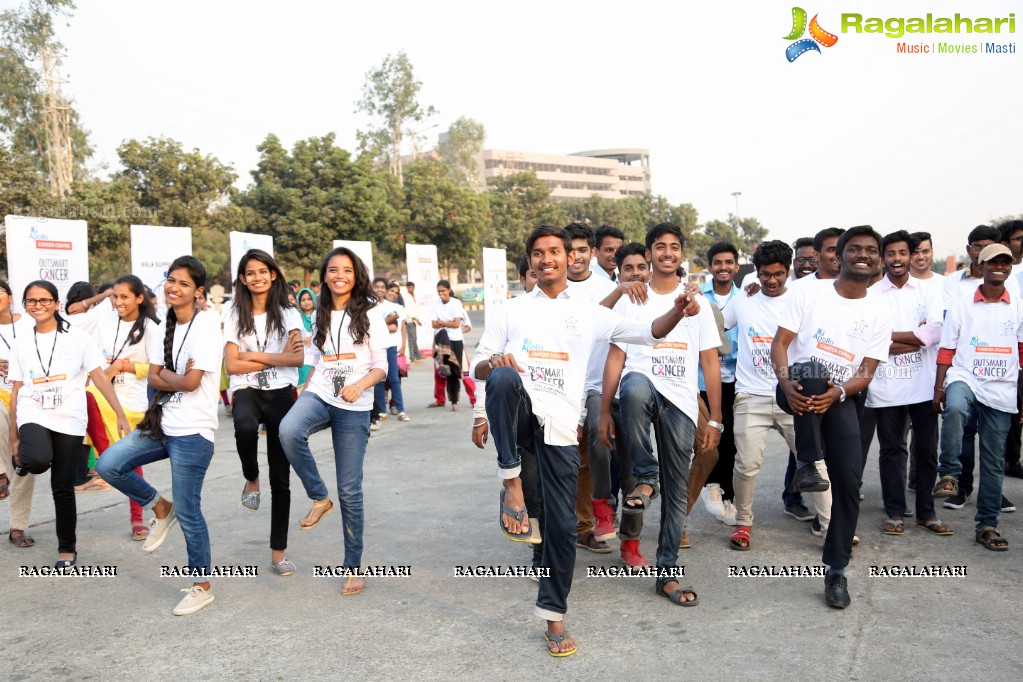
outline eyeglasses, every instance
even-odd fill
[[[31,307],[40,306],[47,307],[53,304],[55,300],[51,298],[43,298],[37,299],[29,298],[24,301],[26,307]]]
[[[978,244],[969,244],[968,249],[973,252],[977,252],[981,251],[984,247],[984,245]]]
[[[814,258],[810,257],[796,257],[793,261],[797,264],[803,264],[818,265],[818,260]]]

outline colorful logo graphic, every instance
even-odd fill
[[[809,24],[809,33],[812,38],[804,38],[800,39],[807,30],[807,12],[799,7],[792,7],[792,31],[783,39],[796,41],[787,47],[785,52],[788,62],[793,62],[801,55],[812,50],[820,53],[821,51],[817,44],[827,47],[834,46],[838,41],[838,37],[820,27],[818,20],[818,15],[814,15]]]

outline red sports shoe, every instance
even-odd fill
[[[648,562],[642,555],[639,550],[640,542],[637,538],[633,540],[623,540],[620,545],[621,557],[627,567],[632,568],[637,568],[649,566]]]
[[[594,532],[595,539],[599,541],[607,541],[615,538],[617,534],[614,525],[614,513],[607,501],[603,499],[595,499],[592,503],[594,517],[596,522]]]

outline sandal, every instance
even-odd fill
[[[27,548],[33,546],[35,541],[31,536],[26,535],[24,531],[16,529],[12,529],[9,533],[9,541],[18,548]]]
[[[548,631],[544,633],[548,654],[554,657],[566,657],[575,654],[578,649],[574,648],[566,652],[561,651],[563,641],[571,636],[567,630],[560,633],[552,633]],[[551,648],[550,644],[554,644],[559,649],[555,652]]]
[[[529,530],[521,533],[512,533],[508,530],[503,521],[503,515],[507,515],[513,518],[520,524],[529,520],[526,509],[515,510],[509,507],[505,503],[505,497],[506,491],[503,487],[500,494],[499,525],[503,535],[510,540],[517,542],[521,542],[533,544],[539,544],[541,541],[538,525],[533,519],[529,526]]]
[[[903,519],[897,519],[889,517],[887,521],[882,526],[882,534],[894,536],[901,536],[904,532],[904,523]]]
[[[7,499],[10,493],[9,489],[9,485],[10,481],[6,474],[0,474],[0,481],[3,481],[0,484],[0,501]]]
[[[75,493],[94,493],[105,492],[109,490],[109,485],[102,481],[98,482],[94,479],[91,479],[84,484],[74,486]]]
[[[958,495],[959,489],[957,478],[949,475],[943,475],[932,490],[932,497],[937,498],[944,498]]]
[[[955,534],[948,525],[943,523],[937,519],[930,519],[932,520],[920,521],[917,522],[916,526],[932,534],[940,536],[951,536]]]
[[[685,607],[697,606],[699,603],[698,595],[691,586],[681,586],[669,593],[665,592],[663,588],[667,583],[663,585],[659,584],[655,586],[655,590],[659,595],[668,599],[677,605]],[[684,600],[683,595],[688,593],[693,596],[693,600]]]
[[[446,404],[438,402],[435,401],[427,406],[427,408],[443,408]]]
[[[342,596],[354,596],[363,592],[365,588],[365,581],[362,576],[354,575],[346,576],[341,592]],[[361,581],[357,584],[353,581]]]
[[[334,503],[328,498],[321,500],[314,500],[312,509],[307,514],[299,523],[299,530],[303,531],[312,529],[318,525],[323,518],[325,516],[333,511]],[[325,508],[325,510],[318,514],[312,521],[312,523],[305,523],[305,520],[309,518],[316,512]]]
[[[1008,551],[1008,541],[1001,536],[997,529],[991,526],[984,526],[975,530],[975,539],[977,543],[981,544],[987,549],[994,551]]]
[[[623,514],[642,514],[650,507],[651,501],[658,496],[658,492],[656,488],[650,484],[646,483],[639,485],[646,485],[652,488],[651,494],[638,493],[634,491],[626,497],[623,509]],[[628,501],[639,501],[640,505],[630,505]]]
[[[751,527],[747,526],[738,526],[729,539],[731,548],[740,551],[749,551],[751,544],[751,540],[750,535],[751,531]]]
[[[149,528],[144,524],[132,524],[132,541],[143,541],[147,539],[149,535]]]

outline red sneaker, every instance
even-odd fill
[[[592,503],[594,517],[596,522],[594,532],[595,539],[599,541],[607,541],[615,538],[617,534],[614,525],[614,513],[607,501],[603,499],[595,499]]]
[[[642,555],[639,550],[640,540],[623,540],[620,545],[621,557],[626,566],[630,568],[637,568],[649,566],[648,562]]]

